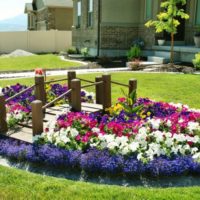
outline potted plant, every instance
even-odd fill
[[[200,48],[200,25],[197,29],[196,33],[195,31],[194,40],[195,46],[198,48]]]
[[[159,46],[163,46],[165,44],[165,40],[163,36],[157,36],[156,39]]]
[[[128,62],[129,69],[130,67],[132,70],[136,70],[140,67],[140,63],[141,49],[138,45],[134,45],[134,47],[133,45],[127,53],[127,57],[130,62]]]
[[[197,53],[195,56],[194,60],[193,58],[193,63],[194,67],[198,70],[200,69],[200,53]]]

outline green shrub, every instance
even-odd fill
[[[78,53],[78,49],[74,47],[69,47],[71,48],[67,49],[67,53],[70,54],[77,54]]]
[[[140,58],[141,54],[141,50],[139,46],[137,45],[135,45],[132,47],[131,48],[127,53],[128,60],[132,60]]]
[[[89,55],[89,49],[86,47],[81,49],[81,54],[85,57]]]
[[[200,52],[195,55],[195,59],[193,59],[193,63],[195,68],[198,69],[200,69]]]

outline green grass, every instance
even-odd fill
[[[14,200],[25,199],[32,199],[43,200],[47,199],[60,200],[105,200],[156,200],[160,199],[165,200],[186,200],[190,199],[192,200],[199,199],[200,187],[196,187],[164,188],[166,189],[158,188],[130,187],[130,188],[115,186],[102,185],[69,180],[49,177],[45,176],[38,175],[23,171],[14,169],[5,168],[0,166],[0,199]]]
[[[86,183],[55,178],[32,174],[24,171],[2,167],[0,167],[0,199],[44,199],[62,199],[85,200],[83,199],[92,200],[112,199],[115,200],[129,200],[150,199],[155,200],[159,199],[174,200],[184,200],[193,199],[191,200],[199,199],[200,187],[170,188],[155,188],[133,187],[128,188],[117,186],[97,185],[99,184]],[[128,83],[129,78],[136,78],[138,81],[138,96],[145,97],[149,97],[156,100],[161,100],[171,102],[179,102],[190,105],[192,107],[200,108],[200,95],[199,90],[200,86],[199,75],[160,74],[137,74],[131,72],[127,73],[112,73],[112,79],[123,83]],[[33,83],[33,78],[30,79],[0,80],[0,86],[2,87],[11,84],[20,83],[30,85]],[[114,85],[113,84],[112,91],[113,100],[120,96],[122,96],[121,87]],[[99,74],[89,74],[87,75],[78,75],[80,77],[92,80]],[[51,77],[48,79],[59,78],[57,77]]]
[[[138,97],[148,97],[160,101],[160,100],[170,102],[180,103],[187,104],[191,107],[196,108],[200,108],[200,94],[199,90],[200,86],[200,75],[194,75],[172,74],[147,74],[128,72],[129,73],[123,72],[125,73],[112,73],[112,80],[114,80],[123,83],[128,84],[128,80],[135,77],[138,81]],[[0,87],[2,87],[10,84],[14,84],[18,82],[29,85],[33,83],[33,77],[32,79],[10,80],[0,80]],[[120,96],[122,96],[121,88],[124,88],[116,85],[112,85],[112,92],[113,100],[116,100]],[[85,75],[77,75],[80,77],[90,80],[94,80],[95,76],[99,75],[101,74],[89,74]],[[49,79],[57,78],[59,77],[49,77]],[[93,90],[93,86],[90,90]]]
[[[52,69],[66,68],[73,67],[77,67],[81,65],[82,64],[74,62],[68,61],[62,61],[58,56],[50,54],[46,54],[48,55],[39,55],[23,57],[18,57],[4,58],[0,58],[0,71],[15,71],[30,70],[34,70],[35,68]]]

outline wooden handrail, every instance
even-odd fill
[[[79,78],[78,77],[79,80],[90,83],[96,83],[94,81],[90,81],[85,79]]]
[[[46,84],[57,82],[68,80],[68,78],[64,78],[63,79],[59,79],[48,81],[43,82]]]
[[[6,98],[6,103],[8,103],[8,102],[16,97],[17,97],[22,94],[28,91],[28,90],[33,88],[34,86],[35,88],[35,84],[25,89],[18,93],[13,96],[12,96],[7,99]]]
[[[25,124],[21,123],[17,123],[17,125],[28,128],[31,128],[32,130],[32,126]]]
[[[128,85],[114,81],[111,81],[111,83],[122,86],[127,87],[129,87],[129,85]]]
[[[44,110],[49,107],[57,101],[61,99],[72,91],[72,89],[70,89],[64,93],[52,101],[48,103],[42,107],[42,110]]]
[[[81,87],[82,89],[85,88],[97,85],[102,84],[103,84],[103,81],[98,81],[100,82],[95,82],[92,84],[85,85]]]

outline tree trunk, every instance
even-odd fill
[[[171,44],[170,57],[170,63],[172,67],[174,64],[174,33],[171,33]]]

